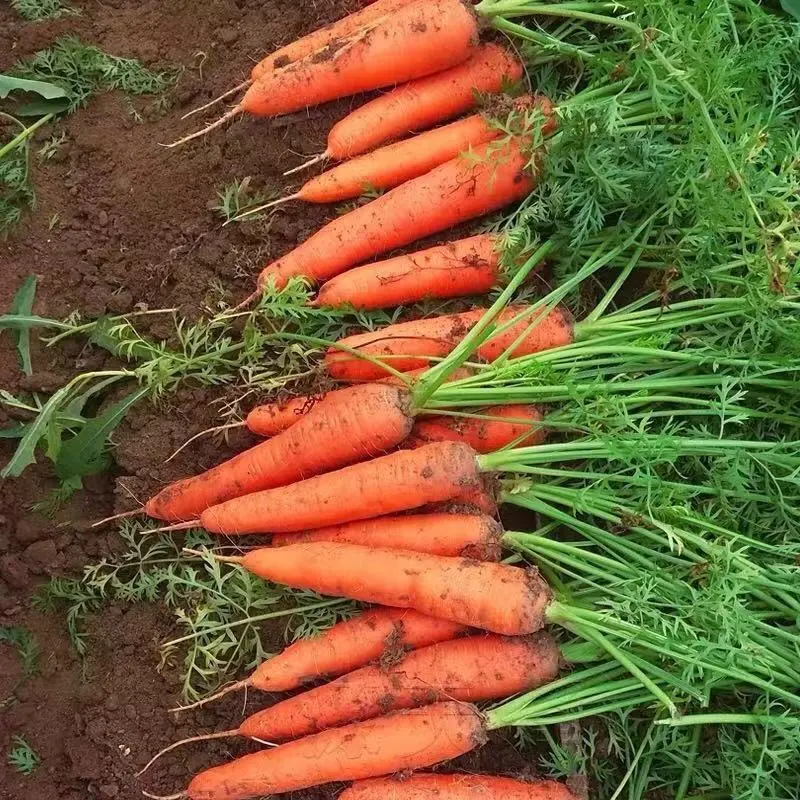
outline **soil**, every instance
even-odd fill
[[[33,272],[39,278],[34,313],[59,319],[75,311],[88,318],[146,308],[177,307],[190,317],[203,305],[212,282],[221,282],[237,299],[247,295],[260,265],[294,246],[324,222],[329,210],[295,207],[263,223],[224,227],[211,208],[218,188],[249,176],[260,189],[285,191],[284,171],[324,148],[326,130],[349,109],[349,101],[274,120],[245,119],[176,151],[158,146],[194,129],[200,118],[179,122],[180,115],[242,81],[262,54],[343,14],[351,3],[340,0],[209,0],[203,4],[188,0],[76,0],[82,14],[42,23],[23,23],[4,3],[0,8],[0,71],[69,33],[114,54],[137,58],[153,69],[182,66],[180,78],[164,102],[109,93],[93,97],[85,107],[57,124],[54,131],[66,133],[65,143],[50,162],[32,158],[37,207],[0,246],[0,311],[7,311],[20,281]],[[165,711],[179,702],[179,674],[173,667],[159,671],[159,643],[174,633],[172,617],[157,606],[106,606],[90,623],[86,659],[73,652],[62,615],[40,613],[30,605],[34,588],[49,577],[77,573],[120,546],[115,534],[90,528],[91,522],[137,503],[165,481],[204,469],[228,454],[218,443],[193,446],[165,467],[162,463],[188,436],[214,423],[207,392],[183,390],[163,409],[141,404],[115,433],[117,471],[87,480],[84,488],[50,520],[29,509],[58,483],[43,458],[20,478],[0,485],[0,625],[22,626],[32,633],[41,650],[39,675],[19,683],[21,665],[11,647],[0,645],[0,704],[0,764],[0,800],[73,800],[139,797],[142,787],[161,795],[181,790],[194,772],[253,748],[236,741],[193,745],[169,757],[142,780],[134,775],[155,750],[181,737],[234,726],[244,711],[240,698],[180,718]],[[0,387],[10,391],[52,391],[77,372],[102,368],[112,357],[79,341],[49,350],[34,342],[34,376],[22,377],[9,336],[0,335]],[[513,748],[509,733],[453,766],[462,770],[530,775],[531,763]],[[15,736],[22,736],[41,757],[41,766],[26,778],[9,768],[5,757]],[[336,786],[296,795],[297,800],[335,796]],[[0,439],[0,463],[11,457],[12,444]],[[34,139],[33,151],[55,132],[46,128]],[[9,424],[8,415],[0,409],[0,428]],[[150,334],[160,336],[159,322],[151,322]],[[247,440],[233,436],[231,452]]]

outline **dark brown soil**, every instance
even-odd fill
[[[4,3],[0,8],[0,71],[69,32],[114,54],[140,58],[148,67],[185,67],[165,106],[152,99],[103,94],[55,127],[67,137],[57,157],[43,164],[32,158],[38,206],[6,241],[0,241],[0,310],[7,311],[20,280],[34,272],[39,280],[35,313],[58,318],[75,311],[89,318],[105,313],[125,313],[141,302],[152,308],[179,306],[189,316],[201,306],[213,281],[221,282],[237,299],[249,294],[253,275],[266,260],[284,252],[319,226],[328,211],[296,208],[275,216],[270,224],[223,227],[209,207],[219,188],[246,175],[265,190],[286,190],[282,172],[323,147],[327,129],[350,105],[346,102],[276,120],[245,119],[177,151],[158,146],[194,129],[200,118],[179,122],[179,115],[244,79],[261,54],[342,14],[348,0],[210,0],[200,3],[189,0],[76,0],[83,14],[40,24],[22,22]],[[26,627],[41,648],[40,674],[17,687],[21,667],[12,648],[0,645],[0,701],[12,697],[0,710],[0,800],[75,800],[138,797],[141,788],[166,795],[184,787],[192,773],[244,751],[248,746],[237,742],[195,745],[167,758],[142,781],[134,775],[154,751],[177,738],[234,726],[245,709],[235,698],[179,719],[164,711],[180,700],[177,666],[158,672],[158,644],[172,633],[172,618],[156,606],[107,606],[91,623],[86,661],[79,660],[69,642],[62,616],[34,611],[29,600],[37,584],[51,576],[73,574],[119,547],[116,535],[91,529],[90,523],[147,496],[160,482],[208,467],[226,454],[217,444],[198,445],[164,467],[161,462],[190,435],[213,423],[208,392],[185,390],[159,410],[143,404],[115,434],[117,473],[93,478],[51,521],[29,509],[57,484],[44,458],[20,478],[0,485],[0,624]],[[21,377],[8,335],[0,336],[0,389],[52,391],[78,371],[102,368],[110,356],[77,342],[49,350],[34,344],[34,377]],[[456,765],[457,769],[529,774],[532,768],[507,740],[510,734]],[[23,736],[41,757],[41,766],[28,778],[9,769],[5,758],[15,736]],[[336,786],[296,798],[334,797]],[[10,443],[0,439],[0,463],[12,454]],[[33,150],[54,132],[41,130]],[[0,428],[10,421],[0,409]],[[233,437],[231,448],[246,441]]]

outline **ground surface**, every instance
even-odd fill
[[[260,54],[342,13],[342,1],[236,0],[191,1],[81,0],[82,15],[39,24],[21,22],[4,3],[0,10],[0,71],[69,32],[111,53],[139,58],[150,67],[181,65],[185,68],[166,108],[147,98],[132,101],[114,94],[101,95],[56,127],[67,139],[56,158],[42,165],[33,159],[38,206],[7,241],[0,241],[0,311],[6,311],[19,281],[32,272],[40,279],[35,312],[58,318],[76,310],[87,316],[131,311],[138,302],[153,308],[178,306],[190,313],[204,301],[212,280],[222,281],[238,298],[248,294],[252,276],[267,258],[282,253],[324,221],[326,211],[295,208],[264,225],[219,227],[220,220],[208,207],[219,187],[248,175],[270,191],[284,188],[281,172],[322,147],[330,122],[346,113],[347,102],[276,121],[242,120],[228,130],[174,152],[157,146],[193,129],[193,122],[179,123],[180,113],[242,80]],[[159,463],[190,435],[213,420],[205,392],[183,391],[166,408],[138,407],[115,435],[118,472],[87,481],[87,486],[52,521],[28,509],[56,484],[46,464],[29,469],[22,478],[0,485],[0,624],[22,626],[32,631],[41,649],[40,674],[15,690],[21,667],[11,648],[0,646],[0,701],[13,693],[13,701],[0,708],[0,800],[73,800],[138,797],[141,787],[164,795],[181,789],[196,770],[243,751],[240,744],[209,743],[184,749],[141,782],[134,774],[153,751],[170,741],[199,732],[235,726],[243,708],[234,701],[180,720],[164,712],[178,700],[178,671],[158,672],[158,643],[171,633],[172,619],[154,606],[110,607],[92,621],[85,662],[73,653],[61,617],[34,612],[29,601],[35,586],[52,575],[73,574],[120,545],[114,534],[91,531],[88,523],[109,514],[131,495],[141,499],[164,480],[207,467],[225,455],[217,445],[197,446],[165,468]],[[103,367],[108,355],[75,343],[57,351],[34,348],[34,377],[20,379],[14,352],[6,335],[0,343],[0,386],[9,390],[52,390],[77,371]],[[531,767],[501,738],[459,767],[525,774]],[[28,778],[9,770],[4,757],[14,736],[23,736],[41,757],[41,766]],[[12,450],[0,439],[0,461],[6,461]],[[331,797],[326,790],[302,797]]]

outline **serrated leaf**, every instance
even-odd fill
[[[121,349],[119,339],[109,332],[110,328],[116,324],[108,318],[102,318],[97,321],[92,331],[90,338],[91,343],[96,345],[119,357],[125,358],[126,360],[147,359],[152,356],[152,352],[144,346],[135,344],[130,348]]]
[[[36,275],[29,275],[23,282],[14,297],[11,308],[11,316],[29,316],[31,313],[37,286]],[[32,367],[30,353],[30,328],[26,327],[13,332],[23,372],[27,375],[32,375]]]
[[[54,98],[49,100],[45,99],[30,102],[19,106],[14,109],[15,116],[20,117],[42,116],[61,113],[68,110],[71,104],[68,98]]]
[[[35,80],[22,79],[3,74],[0,74],[0,99],[5,98],[13,91],[19,91],[37,94],[46,99],[54,99],[67,97],[67,93],[63,88],[52,83]]]
[[[800,20],[800,0],[781,0],[781,5],[783,10],[798,20]]]
[[[29,426],[21,423],[8,428],[0,429],[0,439],[22,438],[27,430]]]
[[[88,420],[78,434],[62,444],[56,463],[56,472],[62,480],[96,474],[107,466],[106,445],[109,434],[121,423],[130,408],[148,393],[144,386],[111,406],[99,417]]]

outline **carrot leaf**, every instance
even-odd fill
[[[23,316],[31,314],[37,285],[36,275],[30,275],[25,279],[15,295],[12,303],[11,314]],[[12,335],[14,336],[23,372],[27,375],[33,374],[30,352],[30,329],[26,327],[13,331]]]

